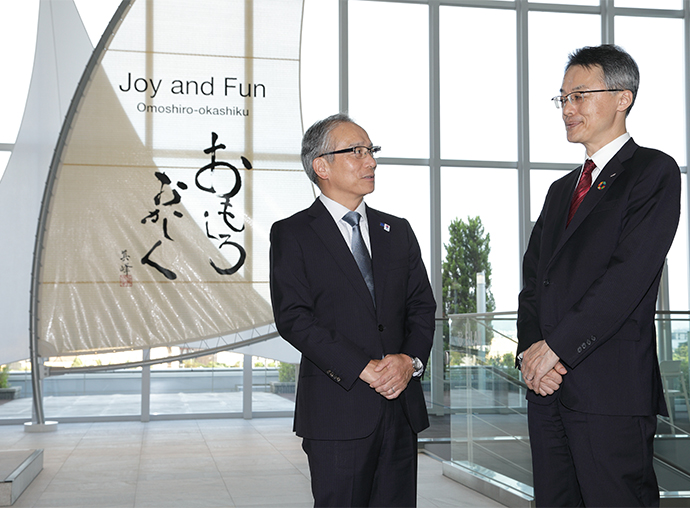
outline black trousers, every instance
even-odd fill
[[[303,439],[303,448],[308,457],[315,507],[416,507],[417,489],[417,436],[412,430],[398,400],[385,402],[380,420],[374,432],[368,438],[336,441]]]
[[[617,416],[588,414],[572,411],[557,401],[549,405],[539,405],[530,402],[528,406],[528,421],[532,455],[535,501],[537,507],[616,507],[659,506],[659,490],[653,467],[653,441],[656,430],[656,416]]]

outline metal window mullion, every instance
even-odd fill
[[[518,122],[517,129],[518,153],[518,200],[519,242],[520,255],[517,263],[521,266],[519,261],[526,250],[531,230],[530,203],[530,189],[529,114],[529,107],[528,16],[529,10],[527,4],[519,1],[516,5],[516,11],[517,87],[517,118]],[[520,267],[519,272],[521,282],[522,276]]]
[[[431,257],[432,286],[438,299],[441,295],[441,269],[440,265],[441,253],[441,187],[440,162],[441,158],[440,149],[440,13],[440,2],[436,0],[429,0],[429,101],[430,149],[429,160],[430,182]]]
[[[614,0],[601,0],[600,6],[601,10],[601,39],[603,44],[614,44],[615,39],[614,34],[615,34],[614,25]]]
[[[689,135],[690,131],[690,39],[690,0],[684,0],[683,4],[684,22],[684,70],[685,84],[684,88],[685,92],[685,124],[686,128],[685,137],[686,165],[690,165],[690,139]],[[690,256],[686,256],[686,261],[688,268],[688,298],[690,302]],[[690,219],[686,222],[688,249],[690,253]],[[690,210],[690,191],[686,195],[686,217]],[[686,188],[688,181],[688,175],[686,170]]]
[[[436,0],[429,0],[429,108],[430,144],[429,151],[430,205],[430,263],[431,283],[435,298],[438,303],[443,302],[442,265],[441,171],[440,162],[441,158],[440,135],[440,2]],[[431,356],[431,388],[432,412],[439,416],[444,414],[444,355],[443,336],[436,331]],[[436,316],[437,320],[443,316],[443,305],[437,305]]]
[[[349,109],[349,64],[348,60],[349,54],[349,36],[348,32],[349,28],[348,17],[348,0],[339,0],[338,12],[339,16],[339,111],[343,113],[348,113]]]

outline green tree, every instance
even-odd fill
[[[483,271],[485,275],[486,297],[486,311],[491,312],[495,310],[495,302],[491,289],[491,265],[489,261],[490,247],[490,235],[485,232],[480,217],[468,217],[466,223],[461,219],[456,219],[452,221],[449,227],[450,238],[448,244],[444,245],[447,254],[442,266],[443,298],[443,306],[445,314],[477,313],[476,300],[476,274]]]
[[[0,388],[9,388],[8,377],[9,379],[9,365],[4,365],[0,370]]]
[[[484,272],[486,295],[486,312],[495,311],[495,302],[491,289],[491,265],[489,261],[490,247],[490,235],[485,232],[479,216],[468,217],[466,222],[457,218],[451,222],[449,229],[450,237],[448,243],[444,245],[446,252],[446,258],[442,265],[443,299],[444,315],[471,313],[477,313],[477,273]],[[447,350],[452,342],[454,347],[474,349],[478,344],[478,338],[483,335],[486,345],[490,344],[493,334],[476,321],[467,323],[454,323],[451,331],[448,322],[444,323],[444,344]],[[450,340],[452,334],[454,341]]]
[[[295,364],[280,362],[278,368],[279,382],[294,382],[296,377],[296,368]]]

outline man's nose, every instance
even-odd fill
[[[575,111],[575,106],[569,101],[571,100],[565,100],[562,106],[563,116],[568,116],[572,115]]]
[[[377,165],[376,159],[371,151],[367,151],[367,153],[365,157],[365,162],[368,166],[369,167],[373,167],[374,169]]]

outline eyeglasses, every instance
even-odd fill
[[[572,92],[564,96],[556,96],[551,99],[554,103],[555,107],[558,109],[565,107],[566,99],[571,105],[576,106],[581,105],[587,94],[591,93],[606,92],[618,92],[625,91],[622,89],[608,89],[604,90],[589,90]]]
[[[371,155],[372,158],[376,158],[376,154],[381,150],[381,146],[374,146],[370,147],[362,146],[355,146],[352,147],[335,151],[324,153],[318,156],[319,157],[330,155],[349,153],[353,154],[355,158],[360,159],[364,159],[367,155]]]

